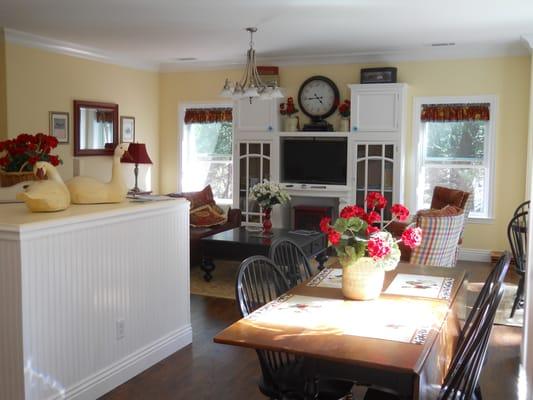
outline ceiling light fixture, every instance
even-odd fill
[[[273,83],[265,84],[261,79],[258,73],[255,58],[255,52],[253,40],[253,35],[258,29],[254,27],[249,27],[245,29],[250,33],[250,46],[247,52],[247,57],[246,66],[240,81],[233,84],[230,80],[226,78],[224,86],[220,94],[223,97],[229,97],[235,99],[249,98],[251,104],[252,99],[264,99],[283,98],[284,96],[277,84]]]

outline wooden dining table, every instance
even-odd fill
[[[465,272],[455,268],[430,267],[400,263],[396,269],[386,273],[383,291],[377,300],[357,301],[344,298],[340,288],[342,268],[327,268],[310,280],[301,284],[279,298],[236,322],[216,335],[213,340],[218,343],[257,349],[288,352],[305,357],[305,373],[310,377],[347,379],[360,384],[376,386],[392,391],[402,399],[435,399],[452,357],[460,330],[460,319],[464,314]]]

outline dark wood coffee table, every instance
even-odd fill
[[[324,263],[327,259],[326,251],[327,245],[327,236],[320,232],[309,236],[292,233],[287,229],[272,229],[272,236],[263,236],[261,232],[254,232],[248,231],[243,227],[229,230],[200,239],[200,245],[202,256],[201,267],[204,272],[204,279],[209,282],[212,278],[212,273],[216,267],[213,259],[221,259],[241,261],[251,256],[258,255],[268,256],[271,244],[276,240],[283,238],[289,238],[299,245],[309,258],[315,257],[319,264],[319,269],[324,269]]]

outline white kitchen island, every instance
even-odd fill
[[[54,213],[30,213],[24,204],[0,204],[0,399],[94,399],[122,383],[191,342],[189,291],[189,204],[182,199],[141,204],[128,202],[106,205],[73,205],[67,210]]]

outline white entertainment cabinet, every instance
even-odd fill
[[[405,100],[407,85],[402,83],[394,84],[356,84],[348,85],[351,91],[351,132],[280,132],[279,100],[258,100],[251,103],[246,99],[236,101],[234,109],[234,199],[233,206],[242,210],[243,224],[260,224],[262,220],[261,210],[255,201],[249,199],[248,194],[250,187],[264,179],[279,183],[280,175],[280,137],[344,137],[348,138],[347,157],[347,186],[316,185],[280,182],[293,198],[292,203],[306,204],[305,203],[318,204],[322,201],[331,205],[332,200],[339,209],[348,204],[361,204],[368,191],[380,191],[391,203],[403,202],[404,192],[405,139],[406,119]],[[272,213],[274,226],[291,227],[290,204],[281,211]]]

